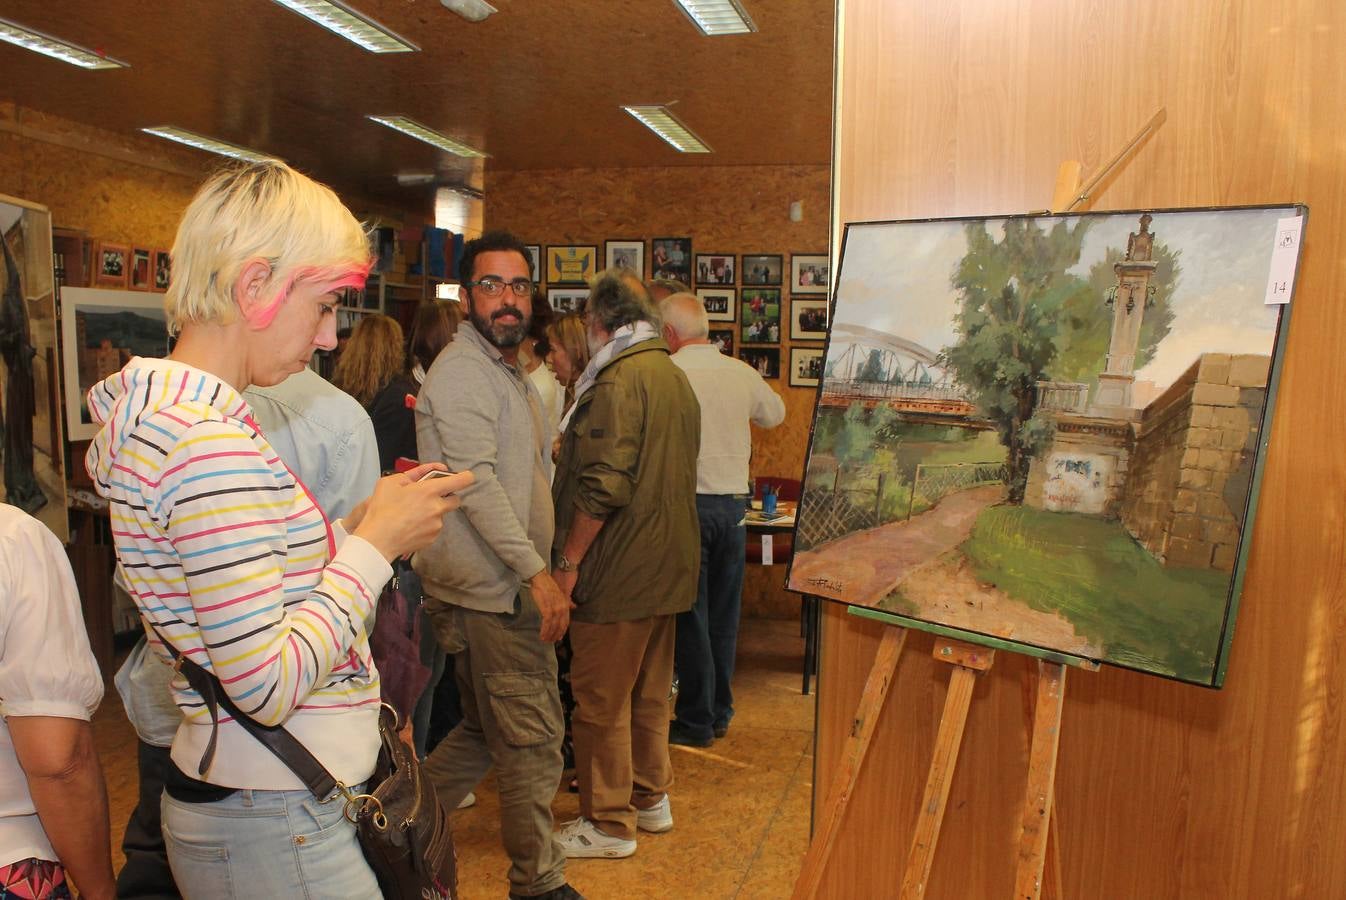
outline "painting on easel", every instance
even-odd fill
[[[1301,235],[1285,236],[1304,208],[1282,206],[853,224],[847,225],[803,487],[789,588],[962,633],[968,639],[1061,653],[1207,686],[1222,684],[1248,549],[1289,307],[1266,302],[1278,292],[1270,274],[1288,259],[1290,287]]]

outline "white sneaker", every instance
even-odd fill
[[[459,803],[456,808],[459,810],[466,809],[475,806],[478,801],[474,792],[469,792]]]
[[[556,836],[567,858],[608,858],[613,859],[629,857],[635,853],[637,845],[636,841],[609,836],[600,831],[592,822],[583,817],[563,823],[563,829]]]
[[[673,828],[673,819],[668,795],[664,794],[660,802],[651,808],[637,811],[637,826],[640,830],[651,833],[665,833]]]

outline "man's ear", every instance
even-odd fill
[[[264,305],[266,300],[264,292],[272,273],[271,264],[260,258],[254,258],[245,263],[234,285],[234,299],[245,321],[250,321]]]
[[[674,328],[670,325],[666,323],[662,327],[662,335],[664,340],[671,348],[676,349],[677,341],[677,334]]]

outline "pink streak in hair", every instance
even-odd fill
[[[255,328],[265,328],[273,321],[283,302],[287,299],[295,284],[301,281],[313,282],[321,287],[323,293],[352,288],[361,288],[365,285],[368,273],[374,261],[369,260],[363,263],[343,263],[327,266],[310,266],[297,269],[277,293],[276,298],[264,308],[258,309],[246,317],[247,322]]]

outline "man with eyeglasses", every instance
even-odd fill
[[[506,232],[491,232],[466,244],[459,267],[460,293],[467,319],[427,372],[416,406],[418,449],[421,461],[441,461],[454,471],[471,469],[477,480],[460,495],[461,508],[447,515],[439,539],[414,557],[413,565],[424,581],[426,609],[444,651],[456,655],[455,672],[462,700],[463,720],[429,755],[423,767],[447,810],[454,808],[494,765],[500,790],[502,842],[510,858],[510,897],[544,897],[555,900],[581,897],[565,880],[565,854],[552,836],[551,804],[561,776],[563,723],[554,646],[568,630],[571,603],[553,579],[547,564],[555,524],[550,490],[551,442],[538,393],[519,362],[519,349],[529,330],[534,289],[526,247]]]

